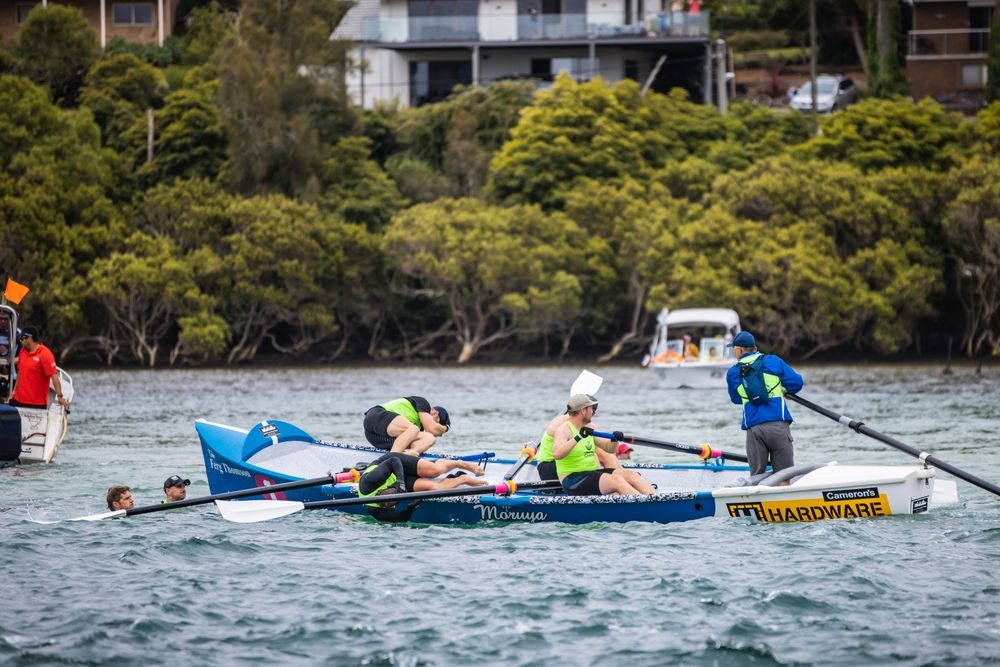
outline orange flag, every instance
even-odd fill
[[[3,294],[7,299],[15,304],[19,304],[24,297],[29,291],[29,287],[19,283],[9,278]]]

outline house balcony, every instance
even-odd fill
[[[428,45],[456,43],[491,43],[504,44],[577,40],[618,41],[675,40],[705,40],[709,33],[709,13],[667,15],[649,15],[646,20],[627,22],[621,12],[603,14],[591,12],[584,14],[485,14],[466,16],[405,17],[366,18],[362,21],[363,42],[390,45]]]
[[[913,30],[908,33],[908,61],[921,60],[966,60],[986,57],[989,45],[989,29],[957,29]]]

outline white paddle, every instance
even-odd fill
[[[587,370],[583,370],[571,386],[570,392],[570,396],[578,394],[584,394],[595,395],[600,388],[603,382],[603,378]]]

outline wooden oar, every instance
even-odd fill
[[[210,503],[219,500],[226,500],[306,488],[330,483],[355,482],[359,480],[359,472],[354,470],[330,475],[323,477],[235,491],[172,502],[73,518],[72,521],[90,521],[138,515],[193,506]]]
[[[239,523],[250,523],[264,521],[289,515],[305,510],[361,505],[371,503],[395,503],[412,500],[480,495],[510,495],[519,490],[553,490],[562,487],[558,482],[530,482],[519,485],[510,480],[497,485],[413,492],[310,502],[257,500],[245,501],[233,501],[217,500],[216,505],[220,513],[226,520]]]
[[[657,440],[629,434],[621,434],[620,438],[614,433],[600,432],[584,427],[581,431],[581,435],[591,434],[595,436],[642,446],[648,446],[695,455],[704,460],[721,457],[725,459],[745,462],[749,461],[746,456],[713,448],[707,443],[697,446],[688,445]]]
[[[996,495],[1000,495],[1000,486],[978,477],[939,459],[933,455],[919,450],[896,439],[885,435],[864,425],[864,423],[845,416],[811,402],[795,394],[787,393],[785,397],[837,422],[853,430],[889,445],[923,462],[934,466]]]

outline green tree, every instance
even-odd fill
[[[346,221],[364,224],[369,230],[376,231],[386,228],[393,215],[406,204],[391,178],[370,158],[371,140],[366,137],[347,137],[339,141],[333,148],[331,158],[325,161],[322,167],[321,180],[323,187],[321,205],[323,209],[334,213]]]
[[[305,355],[321,345],[332,345],[325,356],[333,359],[345,349],[355,317],[368,297],[371,272],[377,264],[377,242],[362,226],[343,222],[334,216],[323,214],[313,206],[299,203],[278,195],[236,201],[231,208],[233,232],[224,239],[226,260],[231,286],[224,290],[224,316],[233,331],[233,343],[227,356],[229,363],[253,360],[265,342],[279,353],[295,356]]]
[[[908,91],[908,81],[900,63],[899,55],[900,13],[899,0],[869,0],[868,15],[868,95],[879,98],[888,98],[900,95],[905,95]]]
[[[163,107],[156,114],[156,131],[153,148],[153,159],[146,163],[143,149],[142,163],[137,173],[143,181],[155,183],[175,179],[202,178],[214,180],[219,177],[226,159],[229,146],[226,131],[216,99],[218,88],[217,79],[180,88],[166,96]],[[144,123],[132,128],[132,133],[145,132]]]
[[[34,81],[48,86],[55,101],[65,106],[74,106],[88,70],[98,57],[98,47],[96,35],[85,19],[80,9],[60,4],[45,5],[37,4],[21,27],[16,51],[17,61],[17,72]]]
[[[944,171],[962,162],[968,153],[973,135],[972,128],[957,114],[945,112],[937,102],[927,99],[914,103],[901,97],[890,100],[868,99],[824,119],[821,124],[821,134],[795,150],[796,154],[828,161],[846,161],[866,171],[895,167],[915,166]]]
[[[985,96],[987,102],[995,102],[1000,101],[1000,11],[993,10],[993,20],[990,27],[989,40],[989,49],[987,59],[987,78]]]
[[[137,140],[145,153],[145,133],[147,109],[160,106],[166,91],[166,81],[160,71],[130,54],[110,55],[98,61],[87,75],[80,98],[82,104],[93,112],[95,121],[101,127],[103,143],[125,153],[135,153]],[[127,130],[138,123],[144,131],[137,137],[128,135]]]
[[[336,0],[291,0],[277,4],[268,0],[246,0],[241,7],[234,30],[229,32],[212,59],[219,73],[221,114],[229,139],[229,158],[225,170],[232,189],[245,194],[275,191],[291,195],[316,194],[316,175],[328,154],[329,146],[354,123],[345,89],[346,45],[328,39],[350,5]]]
[[[955,288],[965,314],[965,322],[962,347],[970,357],[985,348],[996,354],[1000,354],[1000,160],[994,158],[986,159],[977,157],[954,173],[953,177],[958,194],[949,207],[945,222],[945,232],[949,254],[955,263]]]
[[[494,207],[473,199],[444,199],[433,203],[417,205],[398,214],[384,236],[383,248],[391,265],[410,281],[409,288],[432,296],[436,302],[447,304],[451,328],[440,331],[441,335],[455,335],[461,347],[457,357],[459,363],[467,362],[488,345],[517,336],[536,336],[574,326],[580,313],[582,292],[574,269],[582,259],[582,253],[573,249],[581,234],[574,223],[560,214],[546,215],[536,206]]]

